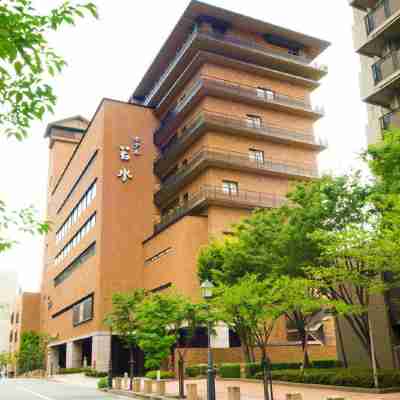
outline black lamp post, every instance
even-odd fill
[[[208,322],[208,358],[207,381],[207,400],[216,400],[215,379],[215,373],[212,353],[211,348],[211,343],[212,327],[210,319]],[[207,301],[212,298],[214,285],[208,280],[204,281],[201,286],[202,294],[203,298]]]
[[[111,389],[112,389],[113,374],[112,355],[112,329],[110,329],[110,352],[108,370],[108,388]]]

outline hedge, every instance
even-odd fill
[[[195,365],[187,367],[186,368],[185,372],[187,377],[193,377],[206,376],[208,367],[207,364],[197,364],[199,365]]]
[[[160,371],[160,378],[163,379],[171,379],[175,377],[175,376],[174,372],[168,371]],[[153,379],[157,379],[157,377],[158,371],[150,371],[146,373],[146,378]]]
[[[108,376],[108,373],[106,372],[101,372],[94,370],[91,369],[91,370],[85,372],[85,376],[89,377],[98,378],[103,378]]]
[[[219,376],[223,378],[240,378],[241,376],[241,368],[240,364],[221,364],[219,368]]]
[[[98,389],[104,389],[108,388],[108,378],[104,377],[100,379],[99,380],[97,384]]]
[[[295,370],[278,370],[272,371],[272,377],[275,380],[299,383],[318,384],[355,387],[370,388],[374,388],[374,383],[372,371],[367,369],[317,369]],[[400,370],[379,370],[379,382],[381,388],[400,387]],[[262,379],[262,373],[258,373],[254,376],[258,379]]]
[[[58,373],[62,375],[65,374],[73,374],[86,373],[91,371],[91,369],[89,368],[61,368]]]

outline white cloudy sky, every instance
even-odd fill
[[[47,175],[48,151],[47,142],[43,138],[45,127],[49,121],[79,114],[91,118],[98,104],[103,97],[127,100],[187,5],[189,0],[172,0],[168,1],[152,0],[143,1],[123,0],[93,0],[99,5],[100,21],[82,20],[76,28],[69,28],[51,37],[52,44],[68,60],[69,66],[57,80],[55,84],[59,99],[54,116],[48,115],[43,123],[35,124],[30,137],[22,144],[0,138],[0,197],[16,208],[34,203],[44,214]],[[329,75],[315,94],[315,101],[325,105],[326,117],[318,123],[317,132],[329,138],[330,148],[320,158],[320,169],[336,173],[342,173],[360,165],[358,155],[365,146],[365,131],[366,117],[365,108],[359,99],[358,79],[359,63],[352,47],[352,13],[347,0],[298,0],[209,0],[210,3],[331,41],[332,45],[317,61],[329,65]],[[24,238],[18,247],[0,257],[0,269],[13,269],[18,271],[20,283],[24,290],[35,290],[39,288],[42,257],[42,238]],[[43,10],[59,2],[54,0],[37,0],[38,8]]]

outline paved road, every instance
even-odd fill
[[[60,383],[44,381],[44,380],[18,380],[8,380],[4,382],[0,382],[0,400],[112,400],[121,399],[120,397],[112,396],[96,390],[94,389]]]

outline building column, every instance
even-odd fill
[[[69,368],[81,368],[82,366],[82,347],[80,343],[78,342],[68,342],[67,344],[66,357],[66,367]]]
[[[211,348],[214,348],[225,349],[230,347],[229,334],[229,330],[228,326],[222,323],[218,323],[216,327],[214,327],[214,333],[211,337],[210,344],[211,344]]]
[[[108,371],[111,352],[110,333],[100,333],[92,336],[92,367],[97,371],[102,372],[106,372]]]
[[[47,374],[50,375],[57,374],[59,369],[59,356],[58,351],[56,347],[49,347],[48,349],[47,362]]]

